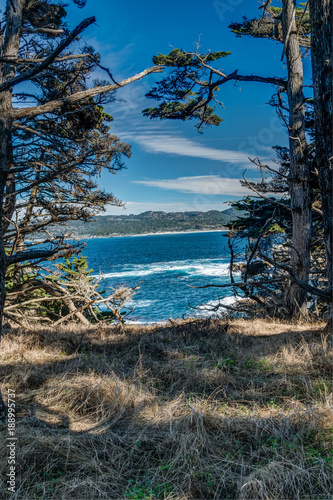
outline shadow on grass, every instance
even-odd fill
[[[322,401],[312,395],[310,389],[323,380],[322,370],[315,363],[330,351],[312,329],[297,332],[283,331],[274,335],[261,336],[237,332],[233,326],[217,321],[197,321],[142,330],[130,328],[123,332],[114,328],[93,329],[83,332],[41,330],[39,335],[13,331],[5,341],[6,358],[2,362],[1,379],[5,386],[16,389],[18,420],[17,490],[12,499],[130,498],[137,499],[266,499],[273,498],[296,499],[329,499],[333,493],[328,428],[333,421],[328,409],[329,398]],[[3,445],[1,453],[4,478],[6,471],[6,449]],[[302,366],[303,350],[308,349],[307,362]],[[305,383],[297,385],[295,377]],[[6,440],[5,429],[0,438]]]

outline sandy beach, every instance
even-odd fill
[[[118,234],[113,234],[106,236],[81,236],[75,239],[91,239],[106,238],[127,237],[149,236],[162,235],[183,234],[207,233],[216,232],[227,232],[227,229],[215,229],[213,230],[205,230],[189,231],[185,231],[163,232],[150,233],[134,234],[128,234],[124,235]]]

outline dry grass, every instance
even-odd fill
[[[17,489],[10,499],[170,499],[219,499],[316,500],[333,498],[332,463],[332,340],[322,335],[323,325],[298,326],[258,321],[188,321],[163,326],[150,327],[98,328],[84,332],[74,325],[51,332],[40,330],[38,335],[14,329],[4,337],[1,347],[1,380],[5,394],[8,387],[16,390],[17,410]],[[7,474],[6,444],[7,432],[5,428],[1,433],[1,477]],[[0,498],[9,498],[2,483]]]

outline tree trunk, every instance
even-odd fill
[[[316,160],[318,171],[322,205],[324,228],[324,235],[327,258],[328,291],[332,296],[333,290],[333,190],[332,165],[333,160],[332,109],[333,92],[332,87],[332,36],[333,8],[331,0],[310,0],[311,38],[311,51],[314,93],[314,113]],[[329,306],[329,323],[328,327],[332,332],[333,326],[333,307],[332,302]]]
[[[287,89],[289,108],[289,138],[290,162],[289,187],[293,227],[291,258],[291,264],[297,276],[303,281],[308,282],[309,277],[310,263],[311,225],[312,220],[311,203],[311,195],[309,183],[309,168],[307,156],[307,146],[305,134],[305,111],[303,89],[303,67],[295,20],[296,0],[283,0],[282,21],[283,37],[288,70],[288,80]],[[307,306],[306,302],[307,292],[295,283],[290,283],[285,295],[285,302],[292,318],[296,319],[307,314]]]
[[[3,204],[7,173],[6,175],[7,168],[11,163],[11,144],[10,113],[7,113],[11,107],[11,95],[7,92],[0,97],[0,340],[1,342],[2,330],[3,311],[5,302],[5,278],[7,265],[4,242],[3,221]],[[1,394],[1,388],[0,391],[0,418],[2,419],[0,423],[3,422],[6,416],[6,409]]]
[[[12,92],[10,89],[0,93],[0,340],[1,342],[3,313],[5,301],[5,278],[7,265],[4,241],[4,197],[8,174],[8,170],[12,167],[13,161],[12,134],[13,111],[12,102]],[[23,7],[26,0],[13,0],[7,1],[6,12],[6,16],[7,20],[5,34],[2,48],[3,56],[15,59],[18,55],[23,15]],[[0,78],[0,84],[12,78],[15,74],[15,67],[11,64],[5,63],[1,65]],[[0,389],[0,413],[3,420],[6,413]]]

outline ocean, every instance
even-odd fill
[[[128,316],[128,321],[138,323],[164,322],[170,318],[199,317],[206,317],[220,314],[205,310],[220,301],[225,304],[231,304],[234,300],[231,289],[208,288],[204,289],[191,288],[208,284],[224,284],[230,281],[228,269],[229,261],[226,232],[211,232],[181,233],[90,239],[83,253],[88,258],[89,268],[94,270],[92,275],[97,276],[101,273],[104,277],[102,286],[115,288],[120,285],[135,286],[141,283],[139,290],[128,305],[129,309],[134,307],[134,311]]]

